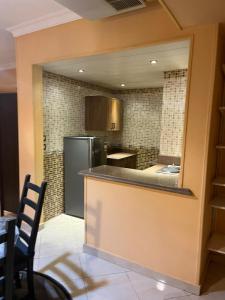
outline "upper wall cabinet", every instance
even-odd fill
[[[104,96],[85,96],[85,129],[88,131],[118,131],[121,129],[122,121],[122,101],[118,99]]]

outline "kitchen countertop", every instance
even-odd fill
[[[125,183],[154,189],[172,192],[187,195],[193,195],[192,191],[187,188],[182,188],[178,187],[178,180],[179,174],[165,174],[157,173],[155,172],[165,165],[158,165],[142,170],[133,169],[117,167],[104,165],[89,169],[88,170],[80,171],[79,174],[84,176],[91,177],[99,178],[112,181]]]
[[[137,155],[133,153],[128,153],[122,152],[120,153],[116,153],[108,155],[107,154],[107,159],[113,159],[118,160],[126,158]]]

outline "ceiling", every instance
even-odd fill
[[[5,30],[0,28],[0,70],[11,69],[15,67],[15,49],[14,40],[11,34]]]
[[[12,36],[6,29],[12,32],[16,36],[64,23],[81,18],[75,12],[70,10],[53,0],[0,0],[0,70],[7,69],[15,67],[15,49],[14,40]],[[219,22],[225,22],[225,0],[159,0],[165,3],[182,26],[183,28],[194,25],[214,23]]]
[[[173,13],[176,18],[183,28],[190,26],[215,23],[219,22],[224,23],[225,21],[225,0],[163,0],[168,7]]]
[[[139,88],[158,87],[163,85],[163,71],[173,70],[186,68],[188,67],[189,49],[189,40],[170,43],[166,43],[158,45],[107,54],[86,57],[70,60],[59,61],[43,65],[45,70],[51,72],[87,82],[114,89],[122,89],[121,83],[124,83],[126,89]],[[152,59],[156,59],[158,63],[153,65],[148,62]],[[77,71],[82,68],[85,72],[81,73]]]
[[[20,32],[25,32],[24,29],[27,29],[27,32],[34,31],[36,25],[38,30],[49,26],[53,26],[61,23],[71,21],[80,18],[78,15],[52,0],[0,0],[0,70],[7,69],[15,67],[15,50],[14,39],[11,33],[5,29],[16,30],[20,30]]]

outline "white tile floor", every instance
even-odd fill
[[[224,268],[220,268],[213,266],[212,273],[216,275],[213,278],[213,284],[208,283],[207,290],[201,297],[194,296],[186,292],[162,283],[111,263],[96,257],[83,253],[82,248],[84,240],[84,221],[82,220],[65,215],[60,215],[46,223],[44,228],[39,232],[36,246],[35,265],[35,270],[48,274],[63,284],[69,290],[72,295],[73,299],[82,300],[162,300],[166,299],[181,300],[225,300],[225,276]]]

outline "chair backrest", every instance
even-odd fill
[[[2,233],[0,233],[0,241],[1,253],[0,264],[1,268],[3,271],[3,275],[2,279],[3,283],[3,294],[1,299],[8,300],[12,300],[13,296],[13,288],[14,266],[14,256],[15,244],[14,246],[15,238],[15,227],[16,219],[14,218],[8,218],[6,221],[6,229],[7,230]]]
[[[19,239],[23,241],[23,246],[26,250],[26,254],[30,256],[34,256],[34,251],[38,230],[39,225],[41,216],[45,193],[47,184],[47,182],[43,181],[40,187],[30,182],[31,175],[26,175],[23,190],[22,192],[20,204],[17,215],[17,226],[19,230]],[[34,217],[32,218],[25,213],[26,206],[30,208],[34,211]],[[37,196],[37,201],[34,201],[28,198],[29,191],[34,192]],[[23,222],[30,226],[30,230],[29,234],[23,230],[22,226],[21,226]]]

